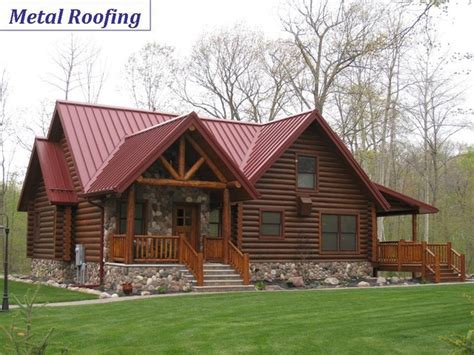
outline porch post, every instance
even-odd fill
[[[230,199],[230,195],[229,190],[227,187],[223,192],[223,207],[222,214],[223,234],[223,238],[224,246],[223,250],[224,254],[224,263],[228,263],[228,250],[230,238],[231,230],[231,218]]]
[[[133,185],[129,188],[128,196],[126,228],[126,243],[125,264],[129,264],[133,262],[133,247],[134,231],[135,209],[135,186]]]
[[[375,205],[372,205],[371,212],[371,220],[372,236],[371,234],[372,240],[372,262],[377,262],[378,258],[377,252],[378,246],[378,239],[377,230],[378,232],[377,221],[376,210]]]
[[[417,233],[418,229],[417,224],[417,214],[413,213],[415,214],[412,214],[412,241],[415,242],[417,241]]]

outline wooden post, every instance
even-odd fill
[[[126,231],[126,245],[127,249],[125,255],[125,264],[129,264],[133,262],[133,243],[134,235],[135,213],[135,188],[133,184],[129,189],[128,198],[127,210]]]
[[[229,189],[225,188],[223,192],[223,201],[222,218],[223,238],[224,246],[223,250],[224,256],[224,263],[228,263],[228,257],[229,245],[231,230],[231,217],[230,200],[230,196]]]
[[[372,205],[371,214],[371,218],[372,238],[372,262],[377,262],[378,257],[377,252],[378,245],[377,224],[376,210],[375,205]]]
[[[181,136],[179,144],[179,156],[178,173],[181,179],[184,179],[185,173],[185,151],[186,149],[185,140],[184,136]]]
[[[439,254],[436,254],[435,257],[435,283],[439,283],[440,281],[440,258]]]
[[[249,267],[250,269],[249,262],[249,255],[248,253],[244,253],[243,268],[243,281],[244,285],[249,285],[250,281],[250,276],[249,274],[250,272]]]
[[[446,247],[446,256],[448,267],[451,267],[452,263],[452,242],[447,242]]]
[[[461,254],[461,274],[460,278],[461,282],[463,282],[465,281],[466,273],[465,256],[465,254]]]
[[[398,271],[401,271],[402,257],[402,244],[403,240],[399,240],[397,246],[397,256],[398,268],[397,266]]]
[[[422,280],[425,280],[426,278],[426,251],[427,245],[426,241],[422,241],[422,271],[421,269],[422,276]]]
[[[412,214],[412,241],[415,242],[417,241],[417,229],[418,231],[417,224],[417,214]]]
[[[184,236],[182,235],[179,236],[178,256],[178,260],[181,265],[184,261],[184,257],[183,255],[184,249]]]
[[[198,254],[198,260],[197,281],[196,279],[198,287],[199,286],[203,286],[204,282],[203,267],[204,260],[203,258],[203,254],[204,253],[200,252]]]
[[[237,205],[237,247],[242,250],[243,232],[243,204],[244,203],[240,202]]]

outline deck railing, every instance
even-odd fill
[[[450,242],[444,244],[438,243],[415,242],[402,240],[398,241],[393,241],[379,242],[377,246],[377,261],[379,265],[386,266],[399,271],[409,268],[418,268],[421,272],[424,279],[429,272],[433,277],[436,282],[440,282],[441,274],[441,265],[445,265],[451,268],[460,274],[460,281],[465,281],[465,256],[455,251]]]
[[[229,252],[228,258],[229,262],[241,276],[243,280],[244,285],[248,285],[250,281],[249,268],[249,253],[244,253],[237,248],[230,240],[229,242]]]
[[[185,264],[194,276],[196,280],[198,286],[202,286],[204,281],[203,268],[204,259],[202,252],[197,252],[191,245],[187,240],[185,236],[180,236],[179,242],[179,262]]]
[[[135,262],[178,262],[178,246],[180,237],[176,236],[153,236],[135,235],[133,244],[134,254],[133,254]]]

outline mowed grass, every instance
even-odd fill
[[[36,303],[50,303],[94,299],[98,298],[97,296],[54,287],[41,285],[40,286],[36,285],[12,281],[10,279],[8,283],[9,287],[9,304],[16,304],[15,296],[22,302],[24,302],[24,297],[28,291],[30,296],[33,296],[35,290],[39,287],[38,293],[36,299]],[[0,278],[0,298],[3,297],[4,280]]]
[[[473,285],[374,289],[362,289],[330,291],[260,292],[208,295],[190,295],[179,297],[165,297],[95,305],[37,309],[33,327],[43,334],[50,328],[54,326],[52,354],[65,345],[72,354],[129,354],[162,353],[174,354],[189,353],[223,354],[232,353],[274,354],[289,353],[376,354],[429,354],[450,352],[450,347],[440,340],[440,336],[467,333],[471,320],[470,311],[472,307],[463,295],[473,293]],[[0,315],[0,324],[9,324],[15,312],[9,315]],[[5,340],[0,336],[0,344]]]

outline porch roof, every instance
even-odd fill
[[[92,195],[107,192],[123,192],[147,169],[181,136],[187,132],[191,127],[202,136],[216,156],[230,180],[237,180],[246,192],[244,199],[252,199],[257,197],[258,193],[242,172],[205,126],[194,111],[186,115],[178,117],[145,129],[125,137],[110,156],[97,171],[96,175],[92,177],[89,183],[84,189],[85,194]]]
[[[408,196],[384,186],[376,183],[374,184],[384,197],[390,204],[390,209],[387,211],[382,211],[377,213],[378,216],[403,215],[414,214],[430,214],[437,213],[439,210],[435,207],[426,203]]]

